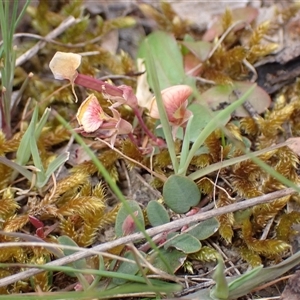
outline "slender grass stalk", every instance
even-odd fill
[[[244,102],[246,101],[249,96],[253,91],[255,87],[255,83],[250,89],[237,100],[217,115],[211,119],[211,120],[202,131],[199,135],[197,139],[190,150],[185,162],[182,162],[182,167],[179,169],[178,174],[182,175],[186,175],[189,165],[196,152],[200,147],[200,146],[204,144],[205,139],[216,129],[222,120],[226,119],[228,115],[229,115],[238,107]]]
[[[40,265],[36,264],[6,263],[0,263],[0,268],[7,267],[16,267],[31,268],[35,268],[44,269],[48,271],[53,271],[70,272],[78,274],[97,275],[104,276],[110,278],[117,278],[127,280],[129,280],[133,282],[146,283],[145,279],[144,278],[140,276],[121,273],[116,272],[114,271],[110,271],[91,269],[79,269],[67,266],[58,266]]]
[[[169,270],[172,270],[168,263],[166,259],[162,256],[158,248],[136,217],[127,202],[124,196],[119,188],[115,182],[111,178],[108,172],[103,165],[98,159],[93,152],[85,143],[83,140],[61,116],[56,112],[53,113],[60,123],[68,129],[73,134],[75,139],[83,148],[94,163],[106,181],[120,201],[124,206],[127,211],[131,216],[135,223],[137,227],[143,234],[145,238],[149,243],[152,248],[153,249],[158,252],[158,255],[164,263]]]
[[[150,47],[148,45],[149,53],[149,59],[148,63],[146,60],[147,70],[151,79],[153,83],[153,90],[156,98],[158,110],[159,111],[160,119],[163,131],[166,141],[168,149],[174,170],[174,174],[178,173],[179,163],[177,157],[176,158],[175,146],[169,122],[162,99],[161,92],[154,60],[153,56],[152,56],[150,51]]]
[[[18,16],[19,0],[10,1],[8,0],[0,1],[0,24],[3,43],[0,49],[1,64],[1,68],[0,70],[2,79],[1,98],[1,103],[0,107],[1,111],[1,127],[6,136],[11,136],[11,106],[13,87],[14,74],[15,68],[16,54],[16,50],[13,44],[13,39],[15,31],[17,26],[24,14],[31,0],[28,0],[24,3],[21,11]]]

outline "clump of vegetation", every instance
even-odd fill
[[[266,91],[255,83],[257,76],[254,64],[273,53],[279,45],[264,38],[279,30],[297,13],[299,5],[292,5],[276,13],[271,21],[256,24],[258,10],[250,7],[226,11],[207,31],[199,34],[187,20],[182,20],[168,3],[162,2],[159,8],[144,4],[139,5],[139,13],[156,22],[158,28],[141,40],[135,57],[123,50],[111,51],[105,43],[116,31],[139,26],[133,16],[106,18],[98,14],[92,16],[87,14],[81,1],[53,5],[48,1],[40,1],[37,6],[30,6],[28,1],[18,16],[18,0],[11,6],[6,2],[0,4],[0,13],[3,42],[1,50],[2,102],[1,110],[0,157],[1,222],[0,291],[1,295],[35,292],[34,300],[42,294],[70,299],[75,297],[94,298],[109,298],[114,296],[159,297],[184,294],[184,282],[180,274],[200,272],[196,263],[215,262],[210,288],[197,291],[194,296],[209,299],[235,299],[248,293],[258,285],[282,275],[298,263],[298,254],[291,255],[291,238],[297,233],[290,229],[300,221],[299,212],[286,210],[292,201],[297,202],[299,189],[297,139],[288,139],[298,136],[299,81],[287,86],[272,99]],[[38,51],[32,50],[32,40],[25,40],[18,49],[14,49],[14,34],[25,10],[30,17],[29,26],[35,33],[27,36],[40,39]],[[220,251],[224,245],[232,250],[252,268],[249,272],[237,264],[237,278],[228,279],[225,275],[225,263]],[[141,196],[142,188],[132,189],[137,180],[146,188],[146,200]],[[8,29],[4,26],[11,13],[14,26]],[[129,184],[128,191],[120,186],[125,177]],[[63,292],[67,285],[73,292]],[[289,127],[289,135],[283,130]]]

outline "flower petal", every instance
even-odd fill
[[[132,133],[133,129],[132,125],[128,122],[125,120],[121,118],[120,114],[117,110],[112,107],[110,107],[111,112],[112,110],[113,117],[109,117],[108,119],[104,121],[96,132],[97,137],[104,139],[106,138],[110,138],[110,143],[112,148],[114,148],[115,141],[117,136],[123,134],[127,134]]]
[[[77,69],[80,65],[81,63],[81,55],[73,53],[69,53],[63,52],[58,51],[53,57],[49,64],[49,68],[50,68],[54,76],[54,78],[60,80],[67,79],[71,82],[72,86],[72,91],[74,95],[76,100],[75,100],[77,103],[78,99],[74,89],[74,81],[76,78],[78,74]]]
[[[107,118],[100,105],[97,98],[96,98],[94,94],[91,94],[85,99],[79,108],[76,117],[78,121],[79,125],[83,127],[84,131],[88,133],[96,131],[102,124]]]
[[[121,118],[120,114],[116,109],[112,108],[110,108],[113,114],[113,118],[114,118],[116,122],[115,127],[118,135],[119,134],[128,134],[132,132],[133,130],[133,128],[131,124],[125,120]]]
[[[49,64],[49,66],[54,76],[54,78],[60,80],[67,79],[71,81],[75,79],[78,73],[77,72],[77,68],[80,66],[81,62],[81,55],[73,53],[67,53],[58,51],[53,57]]]
[[[153,97],[151,92],[150,91],[150,87],[147,80],[147,75],[144,60],[138,57],[137,62],[137,70],[142,73],[141,75],[137,77],[137,82],[136,95],[138,102],[139,107],[146,108],[150,110],[149,108],[151,105],[152,97]]]
[[[120,119],[120,121],[118,123],[118,134],[128,134],[132,132],[133,130],[133,128],[131,124],[125,120],[124,119]]]
[[[123,97],[126,101],[126,104],[132,108],[137,108],[138,106],[138,102],[137,98],[132,89],[132,87],[126,85],[122,85],[118,87],[123,91]]]
[[[180,108],[186,108],[187,106],[188,97],[192,94],[192,89],[190,86],[184,85],[176,85],[163,90],[161,93],[164,104],[165,105],[168,116],[172,116],[173,117],[176,112]]]
[[[186,109],[188,102],[188,98],[192,93],[192,88],[187,85],[175,85],[177,86],[172,86],[168,88],[161,91],[162,99],[165,107],[169,122],[178,125],[178,123],[182,124],[181,118],[184,118]],[[149,111],[149,115],[153,118],[160,119],[157,105],[155,96],[153,97],[151,105]]]

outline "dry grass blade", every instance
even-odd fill
[[[55,38],[61,34],[70,27],[80,21],[79,19],[75,19],[72,15],[66,19],[56,28],[45,37],[45,41],[40,41],[34,46],[19,57],[16,60],[16,66],[20,66],[31,58],[38,53],[38,51],[44,47],[45,47],[46,43],[48,39],[50,40]]]

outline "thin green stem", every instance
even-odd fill
[[[102,270],[88,269],[77,269],[72,267],[66,266],[55,266],[43,265],[33,264],[11,263],[0,263],[0,268],[7,267],[17,267],[15,266],[26,268],[35,268],[42,269],[48,271],[53,271],[72,272],[78,274],[97,275],[104,276],[110,278],[116,278],[128,280],[135,282],[144,283],[146,283],[144,278],[140,276],[109,271]]]
[[[179,169],[181,169],[187,158],[189,152],[190,140],[190,130],[193,118],[194,118],[193,114],[188,121],[186,128],[183,128],[183,135],[184,137],[181,151],[180,160]]]
[[[255,83],[250,89],[237,100],[213,118],[212,119],[206,126],[202,131],[193,145],[183,166],[179,171],[178,173],[181,175],[185,175],[189,166],[190,163],[196,152],[204,142],[207,137],[217,128],[220,123],[221,126],[222,122],[222,121],[226,120],[229,115],[246,100],[253,91],[256,86]]]
[[[169,264],[166,260],[161,254],[159,250],[156,245],[151,238],[146,232],[143,226],[138,220],[130,207],[121,191],[101,162],[100,162],[91,149],[87,146],[83,140],[72,128],[57,112],[53,112],[53,113],[60,123],[64,125],[74,136],[76,141],[80,144],[94,163],[112,190],[118,198],[122,203],[127,211],[131,216],[135,223],[138,229],[143,233],[145,238],[149,243],[154,250],[157,251],[159,256],[165,264],[170,271],[171,271]]]
[[[0,22],[1,32],[3,40],[3,44],[0,51],[3,62],[3,67],[1,68],[2,86],[2,101],[1,110],[2,122],[1,126],[2,130],[7,136],[11,136],[11,106],[13,86],[14,74],[15,70],[16,52],[13,45],[13,37],[17,26],[19,22],[23,16],[31,0],[26,0],[25,4],[23,4],[23,8],[18,16],[19,0],[15,0],[13,1],[0,1]]]
[[[153,57],[149,50],[149,60],[146,60],[146,63],[147,71],[151,80],[153,84],[153,90],[155,95],[161,123],[163,131],[166,141],[169,153],[172,163],[174,169],[174,173],[177,174],[178,173],[179,165],[178,159],[177,159],[175,150],[175,146],[173,138],[169,121],[165,109],[162,98],[161,93],[160,87]],[[150,49],[147,42],[148,49]]]

